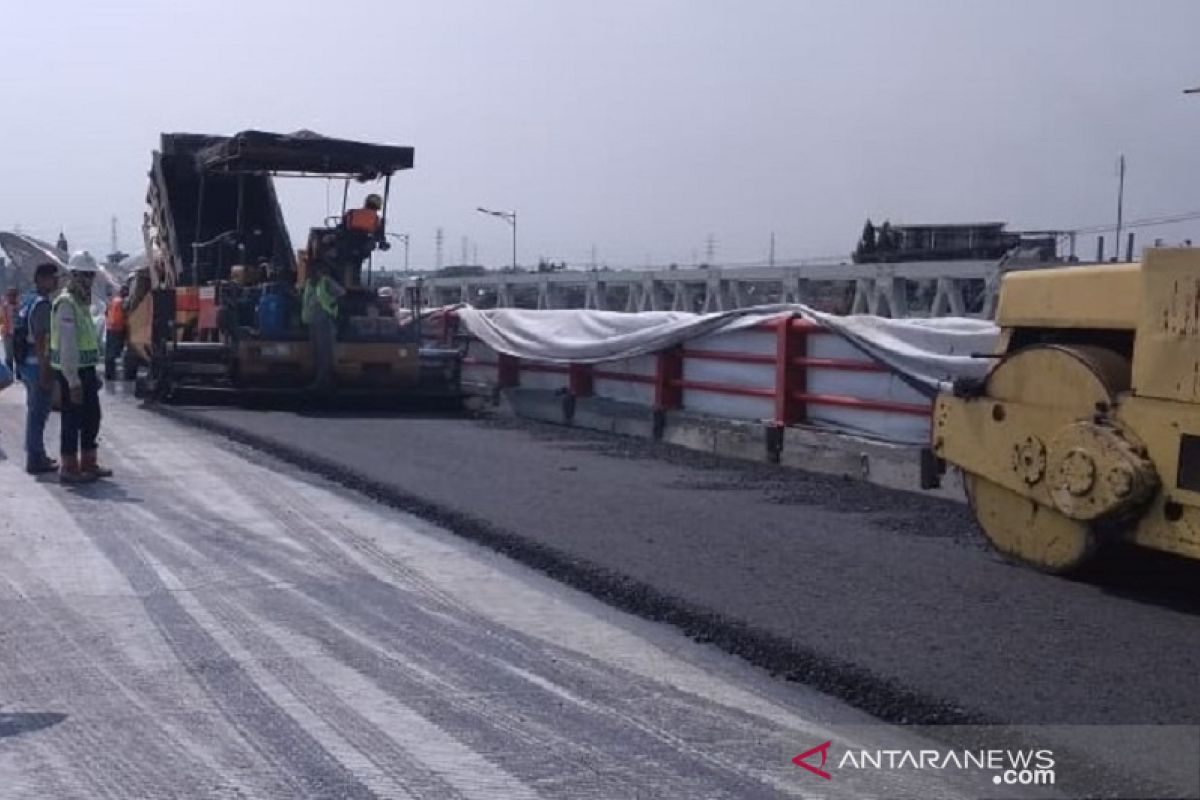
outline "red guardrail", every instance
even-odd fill
[[[748,330],[776,334],[776,345],[774,354],[711,350],[686,350],[679,345],[655,354],[655,375],[648,375],[600,369],[588,364],[561,365],[532,363],[501,353],[495,362],[469,357],[463,363],[468,366],[497,368],[497,384],[502,388],[519,386],[521,371],[568,375],[568,390],[577,396],[591,396],[595,379],[653,385],[654,389],[654,409],[664,411],[683,408],[683,390],[774,400],[776,424],[787,425],[806,422],[808,406],[827,406],[930,417],[932,405],[807,391],[807,370],[818,369],[868,373],[887,373],[888,368],[867,359],[812,357],[807,354],[809,336],[836,335],[814,322],[796,316],[754,326]],[[683,369],[686,358],[738,364],[769,365],[776,367],[775,386],[771,388],[684,379]],[[445,341],[449,341],[454,327],[453,323],[440,326]]]

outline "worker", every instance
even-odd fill
[[[377,194],[371,194],[366,197],[362,208],[352,209],[346,212],[343,221],[345,228],[350,231],[366,234],[370,237],[374,237],[379,230],[381,221],[382,198]]]
[[[394,317],[396,310],[394,289],[389,286],[385,286],[378,289],[377,294],[379,301],[379,305],[382,315],[386,317]]]
[[[12,286],[6,290],[3,300],[0,304],[0,337],[2,337],[5,352],[4,361],[10,372],[14,371],[14,355],[13,332],[16,319],[20,306],[18,287]]]
[[[95,324],[90,313],[92,286],[97,270],[95,259],[84,250],[71,256],[68,264],[69,278],[66,286],[52,303],[50,335],[50,360],[61,395],[60,482],[73,484],[84,483],[112,475],[112,471],[99,465],[97,458],[97,440],[101,419],[98,378],[96,372],[99,354],[99,341]]]
[[[116,381],[117,369],[117,362],[124,352],[127,335],[127,322],[126,317],[129,292],[128,285],[122,285],[119,290],[110,300],[106,309],[105,322],[105,379],[109,381]]]
[[[371,194],[366,197],[362,208],[352,209],[344,215],[336,241],[336,260],[340,275],[344,277],[345,285],[352,287],[361,286],[362,265],[371,255],[376,248],[383,250],[389,249],[384,236],[384,222],[382,216],[383,199],[377,194]]]
[[[25,444],[26,456],[26,472],[35,475],[58,470],[60,464],[46,454],[44,442],[44,431],[51,409],[54,377],[50,357],[51,303],[58,286],[58,264],[44,261],[35,268],[34,277],[35,290],[25,300],[20,309],[14,331],[14,345],[19,362],[20,376],[25,386],[27,407]]]
[[[331,277],[328,262],[324,260],[316,260],[312,265],[312,272],[305,286],[302,304],[302,320],[308,327],[312,347],[315,370],[313,389],[321,394],[332,390],[334,381],[334,364],[338,314],[338,301],[345,293],[345,289]]]

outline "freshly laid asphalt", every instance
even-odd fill
[[[1077,724],[1195,724],[1200,718],[1200,565],[1127,552],[1085,581],[1049,577],[1006,563],[983,546],[965,506],[844,479],[716,459],[662,445],[513,420],[436,415],[261,411],[233,408],[171,407],[166,414],[262,448],[497,549],[624,609],[676,624],[695,639],[708,641],[788,678],[821,689],[887,721]]]

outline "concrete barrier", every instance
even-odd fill
[[[958,500],[964,499],[959,478],[950,475],[939,490],[921,490],[921,452],[928,440],[932,400],[836,334],[808,320],[793,317],[734,332],[703,336],[657,354],[601,364],[552,364],[518,359],[497,353],[479,341],[470,341],[463,379],[514,416],[659,441],[720,456],[766,462],[860,479],[899,489],[926,492]]]

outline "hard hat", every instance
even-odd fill
[[[382,199],[380,195],[376,194],[369,194],[364,201],[364,206],[378,210],[382,207]]]
[[[93,274],[97,272],[97,264],[95,260],[88,251],[82,250],[74,253],[70,258],[68,264],[68,268],[71,272]]]
[[[378,289],[378,296],[382,298],[392,298],[394,295],[394,290],[390,287],[385,286]]]

